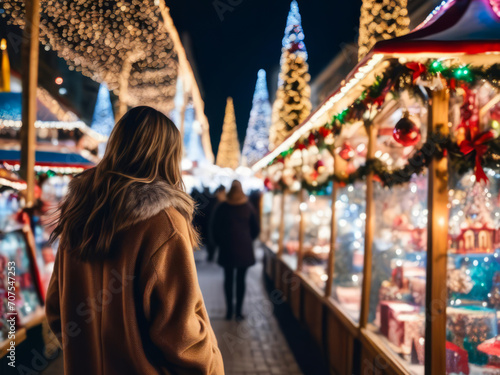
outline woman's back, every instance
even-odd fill
[[[186,219],[168,203],[166,208],[157,213],[157,207],[149,211],[142,205],[143,210],[153,214],[116,235],[111,256],[104,261],[80,261],[62,249],[58,252],[54,273],[47,298],[47,313],[51,328],[57,333],[59,325],[67,328],[62,330],[62,342],[66,374],[167,374],[181,371],[212,374],[220,373],[222,366],[216,340],[211,329],[198,285],[192,252],[188,240]],[[64,301],[64,309],[58,314],[60,301]]]
[[[109,139],[103,159],[97,166],[78,175],[71,181],[67,195],[58,210],[51,239],[59,238],[59,249],[47,295],[46,312],[50,327],[62,344],[66,375],[171,374],[224,374],[222,359],[204,305],[197,279],[192,251],[199,238],[191,224],[194,204],[191,198],[184,192],[181,175],[182,141],[178,129],[166,116],[152,108],[143,106],[131,109],[115,126]]]
[[[214,238],[220,249],[219,254],[218,262],[221,266],[240,267],[248,267],[256,263],[253,248],[253,240],[258,236],[259,230],[259,226],[256,212],[248,201],[240,204],[233,204],[226,202],[221,203],[217,208],[213,218],[212,228]]]

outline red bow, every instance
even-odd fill
[[[406,64],[406,67],[413,71],[413,83],[424,73],[428,70],[427,69],[422,63],[416,62],[411,62]]]
[[[485,180],[487,183],[488,179],[482,167],[481,162],[481,158],[485,153],[489,147],[485,144],[494,137],[494,133],[492,131],[489,131],[473,136],[472,140],[463,140],[460,144],[460,151],[465,155],[467,155],[474,151],[475,151],[475,173],[476,181],[481,182],[479,181]]]

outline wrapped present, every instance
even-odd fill
[[[470,373],[468,355],[467,351],[452,343],[448,341],[446,343],[446,374],[458,374],[469,375]]]
[[[488,356],[488,366],[491,367],[500,369],[500,337],[497,337],[487,340],[478,346],[478,350],[484,353]]]
[[[417,338],[417,337],[413,338],[413,340],[411,340],[412,347],[411,348],[411,363],[413,364],[424,365],[425,363],[425,340],[422,333],[422,336]],[[425,330],[425,324],[423,329]]]
[[[496,337],[498,332],[498,326],[497,322],[496,311],[491,309],[474,306],[469,306],[465,307],[447,307],[447,323],[448,339],[454,344],[468,351],[469,362],[479,365],[485,365],[488,361],[488,357],[483,353],[478,351],[478,346],[486,340]]]
[[[405,321],[397,318],[401,314],[408,314],[412,313],[414,314],[418,313],[420,309],[419,307],[410,305],[405,303],[389,301],[382,301],[380,304],[380,329],[381,333],[397,346],[401,346],[404,340]]]

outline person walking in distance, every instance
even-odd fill
[[[182,140],[179,132],[173,122],[160,112],[150,107],[142,106],[131,109],[116,124],[110,136],[103,159],[97,166],[78,175],[70,182],[68,194],[56,214],[51,241],[59,240],[59,247],[46,299],[46,314],[50,328],[58,339],[63,349],[65,375],[137,375],[196,374],[224,375],[224,370],[221,355],[207,314],[197,278],[193,250],[198,241],[198,234],[191,224],[194,204],[191,198],[184,191],[181,176]]]
[[[212,218],[212,235],[215,242],[219,247],[218,264],[224,268],[224,289],[227,309],[226,320],[232,319],[234,311],[234,279],[236,273],[236,320],[244,319],[242,310],[246,286],[246,274],[249,267],[255,264],[255,257],[253,247],[253,242],[259,234],[259,227],[257,214],[244,193],[240,181],[234,180],[225,200],[217,207]]]

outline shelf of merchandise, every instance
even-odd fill
[[[299,322],[306,326],[326,357],[333,373],[421,374],[434,375],[461,373],[470,375],[499,373],[500,365],[499,347],[500,293],[500,232],[500,156],[498,152],[500,93],[497,67],[500,62],[500,19],[494,6],[483,0],[457,0],[445,2],[415,31],[405,36],[378,43],[347,77],[343,84],[312,113],[284,142],[255,165],[282,195],[301,194],[300,226],[296,235],[299,239],[296,269],[283,260],[283,229],[288,209],[282,198],[281,210],[271,212],[279,222],[280,236],[275,246],[277,253],[266,249],[266,275],[283,294]],[[322,174],[317,167],[321,151],[309,151],[323,141],[334,158],[330,180],[344,181],[370,162],[391,160],[392,170],[412,172],[399,182],[400,175],[386,174],[382,181],[379,166],[370,167],[356,186],[352,182],[334,182],[331,193],[331,240],[327,264],[321,263],[325,273],[320,279],[326,283],[322,288],[304,270],[304,216],[307,200],[303,193],[304,188],[316,194],[306,173],[316,167],[315,179]],[[406,79],[397,98],[379,94],[380,103],[373,117],[358,114],[354,105],[366,99],[366,92],[384,80],[384,72],[413,71],[413,78]],[[363,185],[364,207],[351,209],[365,222],[356,223],[362,236],[356,248],[347,248],[337,240],[344,222],[340,206],[353,204],[345,189],[358,193]],[[392,137],[397,125],[413,126],[419,134],[419,141],[407,145]],[[432,143],[446,149],[444,153],[433,153],[419,169],[407,169]],[[343,155],[346,140],[361,146],[352,152],[362,154],[364,160],[346,162]],[[354,118],[340,124],[340,129],[324,128],[347,108],[354,108]],[[488,184],[480,182],[481,155],[490,155],[483,179],[489,180]],[[480,14],[483,20],[473,39],[468,25]],[[481,154],[476,158],[461,146],[471,131],[469,144]],[[419,101],[408,94],[408,87],[420,90],[423,98]],[[488,139],[482,143],[472,136],[480,132]],[[403,143],[399,150],[391,151],[390,142]],[[476,79],[462,76],[472,73],[479,75]],[[468,167],[464,169],[460,159],[467,159]],[[362,132],[364,139],[354,141]],[[383,183],[395,186],[388,189]]]

